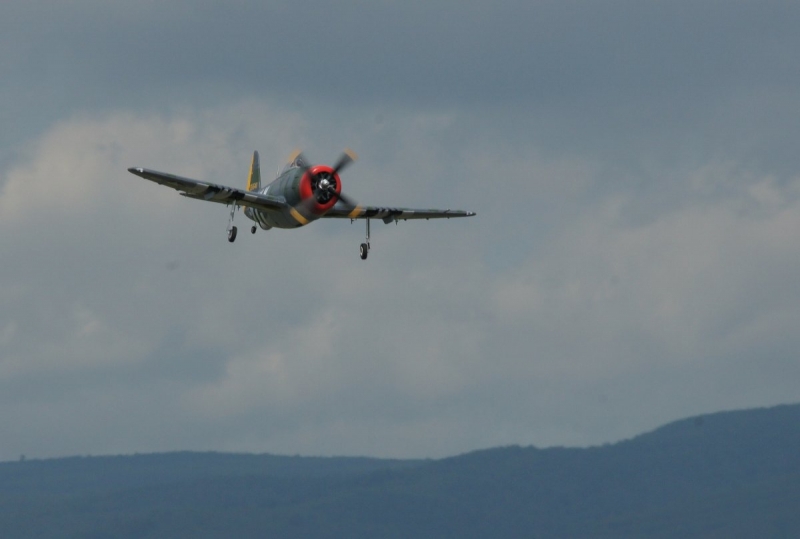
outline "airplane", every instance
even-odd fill
[[[346,149],[333,167],[325,165],[312,165],[299,149],[293,152],[287,163],[274,181],[262,187],[258,152],[254,151],[246,189],[242,189],[196,180],[138,167],[130,167],[128,171],[143,178],[176,190],[183,196],[232,206],[227,230],[229,242],[234,242],[237,235],[237,227],[233,225],[235,212],[240,206],[244,207],[244,215],[255,223],[251,228],[251,233],[256,234],[258,224],[261,229],[282,228],[288,229],[302,227],[320,218],[337,218],[355,220],[366,219],[366,239],[359,249],[361,259],[365,261],[371,248],[370,239],[370,219],[381,219],[386,224],[403,220],[449,218],[475,216],[475,212],[458,210],[418,209],[367,206],[360,205],[343,193],[339,173],[358,158],[352,150]]]

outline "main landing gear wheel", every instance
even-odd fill
[[[366,241],[360,245],[360,257],[362,260],[366,260],[370,249],[370,220],[368,217],[366,220]]]
[[[256,225],[253,225],[251,228],[251,233],[254,234],[256,233],[257,229]]]
[[[232,243],[235,241],[237,234],[237,227],[233,225],[234,220],[235,212],[238,206],[234,204],[231,208],[228,224],[227,233],[229,242]]]

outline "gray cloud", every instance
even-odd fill
[[[503,443],[588,444],[618,439],[686,414],[796,400],[798,291],[792,271],[800,257],[793,233],[799,223],[796,72],[791,65],[798,11],[785,3],[508,2],[467,9],[455,3],[348,3],[323,9],[313,4],[227,2],[110,4],[85,2],[0,6],[0,19],[15,22],[0,38],[4,70],[0,172],[0,430],[0,458],[192,448],[392,456],[439,456]],[[356,258],[364,227],[336,221],[291,231],[244,234],[233,247],[224,240],[226,209],[191,201],[126,173],[128,166],[143,166],[242,186],[252,150],[259,149],[265,176],[297,145],[318,161],[332,161],[343,146],[354,146],[362,160],[344,174],[345,190],[364,203],[477,209],[477,219],[374,227],[374,251],[366,265]]]

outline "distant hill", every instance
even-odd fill
[[[476,452],[440,460],[388,460],[357,458],[314,458],[206,453],[180,453],[110,457],[84,457],[0,464],[0,537],[171,538],[253,537],[310,538],[556,538],[689,538],[800,537],[800,404],[763,409],[712,414],[679,421],[624,442],[592,448],[561,448],[507,447]]]

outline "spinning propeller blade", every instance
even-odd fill
[[[319,175],[329,175],[333,177],[338,177],[338,173],[357,160],[357,155],[352,149],[345,149],[340,157],[335,164],[331,173],[312,174],[310,170],[313,166],[300,149],[293,151],[290,157],[290,162],[294,162],[299,160],[300,168],[306,173],[311,175],[311,180],[313,185],[318,186],[315,190],[315,196],[327,197],[341,200],[345,204],[353,207],[357,206],[357,202],[352,199],[341,192],[336,192],[336,185],[333,183],[325,183],[326,187],[320,189]],[[314,203],[314,199],[310,199],[303,204],[304,208],[310,210]]]
[[[333,173],[336,174],[347,166],[351,163],[356,161],[358,157],[353,151],[349,149],[345,149],[343,153],[340,157],[336,164],[333,168]]]
[[[358,205],[358,203],[356,202],[351,198],[345,195],[343,192],[337,193],[334,192],[333,195],[336,199],[337,198],[347,205],[347,206],[354,207]]]

